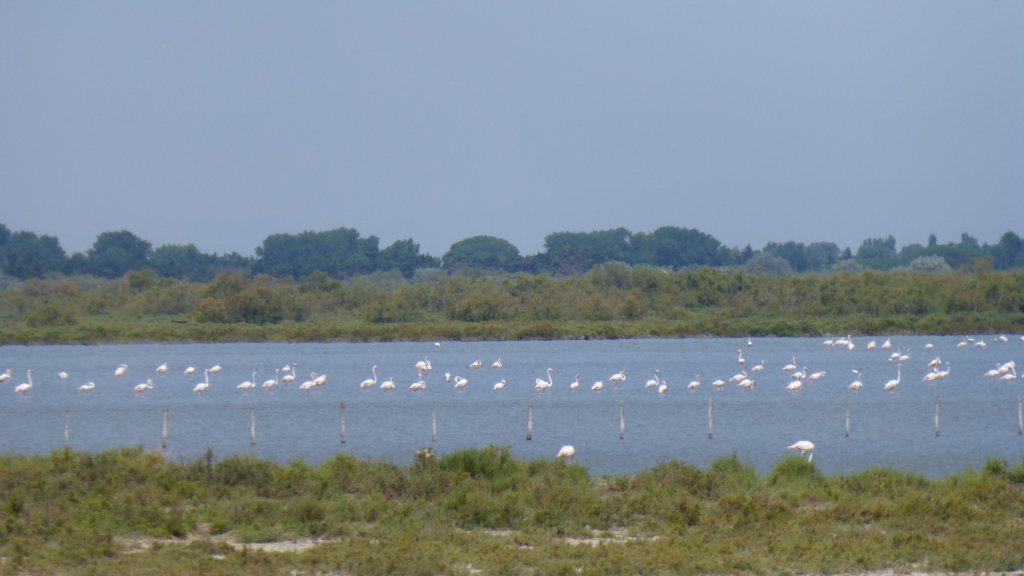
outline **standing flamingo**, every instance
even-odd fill
[[[26,395],[33,386],[32,373],[32,369],[27,369],[27,378],[28,382],[17,385],[14,390],[15,393],[21,395]]]
[[[361,382],[360,385],[361,388],[366,389],[376,386],[378,379],[377,372],[377,366],[376,364],[372,366],[372,372],[373,376],[371,379],[367,379]]]

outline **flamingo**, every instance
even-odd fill
[[[603,382],[601,381],[595,381],[591,387],[591,391],[599,392],[603,390],[604,386]]]
[[[4,382],[12,377],[12,371],[11,369],[7,369],[2,373],[0,373],[0,382]]]
[[[933,358],[927,365],[928,368],[933,368],[941,366],[942,362],[940,357],[936,356],[938,357]]]
[[[415,382],[410,385],[409,390],[413,392],[420,392],[426,389],[427,385],[426,381],[422,379],[422,373],[419,373],[418,376],[419,380]]]
[[[930,372],[926,373],[922,380],[922,381],[927,382],[931,382],[941,378],[941,374],[937,367],[931,370]]]
[[[192,390],[201,396],[209,387],[209,369],[204,370],[204,382],[198,382]]]
[[[695,375],[695,379],[688,383],[687,389],[692,390],[699,388],[700,384],[701,377],[699,373]]]
[[[751,370],[753,372],[760,372],[764,370],[764,363],[763,359],[760,363],[752,367]]]
[[[799,371],[795,372],[791,374],[791,377],[795,379],[801,379],[801,380],[806,377],[807,373],[807,369],[808,368],[804,367]]]
[[[1016,380],[1017,376],[1015,368],[1011,368],[1011,371],[1007,373],[1000,376],[1000,380],[1009,381]]]
[[[726,383],[723,379],[717,379],[712,382],[713,387],[717,389],[722,389],[724,388]]]
[[[944,370],[936,370],[939,379],[943,379],[950,374],[950,365],[949,361],[946,361],[946,369]]]
[[[27,378],[28,382],[17,385],[14,390],[15,393],[21,395],[26,395],[33,386],[32,373],[32,369],[27,369]]]
[[[417,361],[414,366],[418,371],[423,372],[430,371],[432,368],[431,364],[428,358],[425,356],[424,360]]]
[[[781,369],[784,371],[795,370],[798,368],[796,364],[796,356],[793,356],[792,359],[791,363],[784,365]]]
[[[297,365],[293,363],[289,366],[286,366],[287,369],[282,368],[282,371],[286,373],[282,378],[281,376],[281,382],[286,386],[290,383],[296,379],[295,370]]]
[[[626,376],[624,372],[620,370],[619,372],[612,375],[608,378],[609,381],[617,383],[621,382],[626,380]]]
[[[934,348],[934,344],[930,342],[929,342],[925,344],[924,348],[927,350],[931,350]]]
[[[535,389],[541,392],[553,386],[552,373],[553,369],[549,367],[546,369],[547,377],[547,381],[539,377],[535,379]]]
[[[209,372],[213,374],[219,373],[222,369],[222,367],[219,363],[209,368]]]
[[[989,377],[995,377],[999,375],[1000,373],[1000,365],[1001,364],[997,363],[996,368],[988,370],[989,371],[985,372],[984,376]]]
[[[321,386],[325,384],[327,380],[327,374],[321,374],[317,375],[314,371],[311,375],[313,377],[313,381],[316,386]]]
[[[809,454],[808,459],[809,464],[812,461],[815,448],[814,443],[808,440],[801,440],[787,447],[790,449],[799,451],[801,456],[805,454]]]
[[[878,343],[874,340],[872,340],[867,343],[866,348],[867,349],[872,350],[876,348]]]
[[[304,393],[308,394],[310,390],[316,387],[316,383],[312,380],[308,380],[301,383],[298,390],[305,392]]]
[[[475,369],[480,368],[482,365],[482,361],[478,359],[469,364],[469,367]]]
[[[468,385],[469,381],[468,379],[460,376],[456,376],[455,379],[454,388],[457,390],[465,388]]]
[[[658,389],[658,393],[662,395],[666,394],[668,390],[668,386],[667,381],[662,380],[662,382],[659,386]]]
[[[746,371],[741,371],[740,373],[735,374],[731,377],[728,382],[735,383],[739,382],[748,377]]]
[[[799,391],[802,387],[803,381],[798,379],[794,379],[787,385],[786,390],[791,392],[795,392]]]
[[[137,396],[142,396],[146,392],[153,389],[153,383],[152,379],[146,379],[148,380],[144,383],[137,384],[134,388]]]
[[[745,364],[746,360],[743,356],[742,349],[737,349],[738,359],[737,357],[737,362],[740,364]]]
[[[58,372],[58,378],[62,380],[67,380],[69,376],[69,374],[65,371],[62,371]]]
[[[745,378],[739,382],[738,385],[741,389],[747,390],[752,389],[756,382],[755,380],[749,378]]]
[[[820,380],[822,378],[826,375],[826,371],[822,370],[823,371],[818,371],[813,373],[808,376],[808,379],[813,382],[814,381]]]
[[[244,381],[236,386],[237,389],[245,391],[252,389],[257,385],[255,383],[256,379],[256,373],[255,370],[252,374],[252,379],[250,380]]]
[[[506,379],[503,379],[493,385],[493,390],[498,391],[503,390],[505,387],[506,383]]]
[[[155,370],[156,373],[162,374],[168,371],[169,368],[167,363],[162,363],[162,364],[158,366]]]
[[[502,361],[499,357],[498,359],[497,359],[491,364],[491,368],[496,369],[501,368],[503,365]]]
[[[121,364],[115,369],[114,374],[115,376],[120,377],[122,376],[126,373],[128,368],[127,364]]]
[[[262,387],[266,390],[270,389],[277,385],[280,372],[280,369],[275,369],[275,377],[272,379],[268,379],[262,383]]]
[[[580,373],[576,373],[574,381],[569,385],[570,390],[574,391],[579,389],[580,384],[580,379],[581,375]]]
[[[575,462],[575,448],[571,445],[565,445],[560,449],[556,455],[556,459],[564,459],[568,462]]]
[[[660,376],[660,370],[655,368],[654,374],[654,378],[647,381],[644,388],[654,388],[658,387],[661,383]]]
[[[828,348],[832,348],[835,344],[834,340],[828,339],[822,342],[823,347]]]
[[[891,348],[892,346],[891,340],[887,338],[883,343],[881,346],[882,349],[887,350]]]
[[[91,392],[95,387],[95,383],[91,381],[86,383],[79,386],[79,390],[82,392]]]
[[[373,377],[365,380],[360,383],[360,388],[364,389],[368,389],[376,386],[378,381],[377,370],[377,366],[378,365],[374,364],[371,369]]]
[[[386,391],[395,389],[395,382],[393,376],[380,384],[380,389]]]
[[[855,369],[851,371],[857,376],[855,380],[847,387],[853,391],[860,390],[863,386],[861,379],[862,373],[861,369]]]
[[[196,370],[194,366],[188,366],[183,372],[184,375],[189,375],[193,374]]]
[[[753,345],[753,342],[751,337],[749,335],[747,338],[747,346],[749,347]]]
[[[900,369],[902,365],[897,365],[897,378],[890,380],[885,384],[884,389],[886,391],[892,391],[900,384],[901,376]]]

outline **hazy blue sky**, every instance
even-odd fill
[[[963,231],[992,244],[1008,229],[1024,236],[1024,2],[1016,1],[529,1],[85,1],[0,0],[0,224],[57,237],[68,253],[86,251],[101,232],[127,229],[156,245],[193,243],[204,252],[252,254],[267,235],[348,227],[388,243],[411,237],[427,253],[440,257],[452,243],[480,233],[507,239],[525,255],[541,251],[547,233],[624,228],[643,233],[667,225],[700,229],[730,246],[762,247],[767,241],[831,241],[855,251],[863,239],[893,234],[900,246],[937,234],[940,242],[957,241]]]

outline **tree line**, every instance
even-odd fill
[[[959,242],[939,244],[933,233],[925,244],[909,244],[897,250],[895,237],[865,239],[855,253],[832,242],[770,242],[760,249],[727,247],[711,235],[694,229],[665,226],[650,232],[632,232],[624,228],[587,232],[558,232],[546,235],[543,252],[523,256],[511,242],[492,236],[476,236],[455,242],[441,258],[422,253],[419,245],[411,239],[399,240],[381,249],[377,236],[364,236],[351,228],[269,235],[256,250],[256,257],[202,253],[192,244],[154,246],[128,230],[102,232],[88,251],[68,256],[57,238],[28,231],[13,231],[0,223],[0,274],[22,280],[58,275],[87,275],[103,278],[117,278],[147,268],[166,278],[205,283],[224,273],[299,278],[319,271],[340,280],[381,271],[396,270],[409,280],[420,271],[440,270],[450,273],[494,272],[569,275],[583,274],[595,266],[612,262],[680,271],[706,267],[728,267],[777,275],[846,271],[907,269],[925,271],[945,271],[968,267],[981,258],[989,258],[995,270],[1024,268],[1024,243],[1016,233],[1008,230],[995,245],[983,244],[968,234],[962,234]]]

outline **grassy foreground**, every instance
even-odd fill
[[[796,455],[782,459],[766,478],[734,457],[718,459],[707,471],[674,461],[630,477],[590,477],[583,467],[554,461],[516,461],[504,447],[486,447],[437,457],[420,454],[407,467],[338,455],[315,467],[298,461],[285,465],[245,456],[177,462],[139,448],[90,453],[57,451],[45,456],[0,455],[0,572],[7,574],[629,574],[855,573],[884,569],[942,572],[1012,571],[1024,567],[1024,462],[1012,467],[993,459],[982,469],[935,481],[883,468],[830,478]],[[316,544],[281,552],[258,543],[294,541]]]

